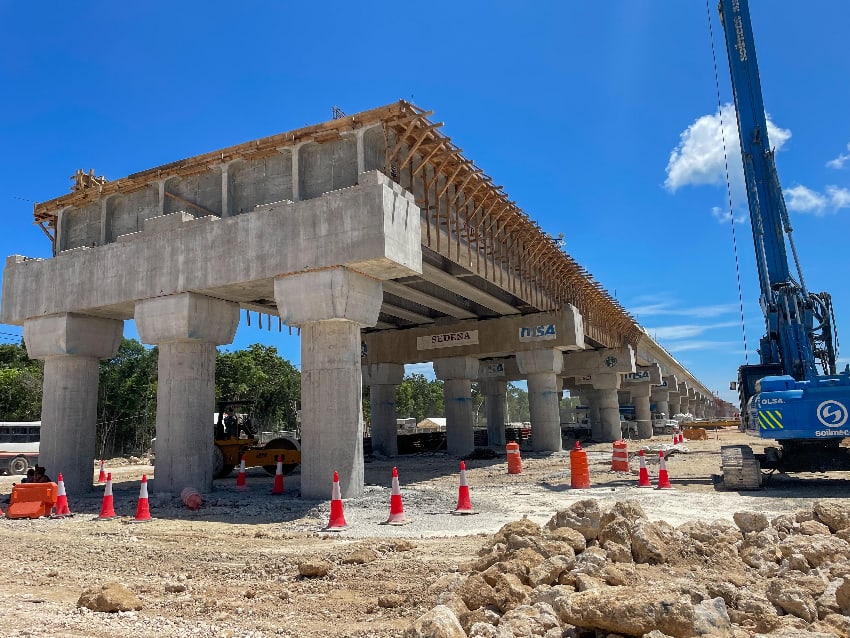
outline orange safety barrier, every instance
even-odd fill
[[[506,450],[508,474],[518,474],[522,473],[522,461],[518,442],[512,441],[506,444]]]
[[[627,445],[626,441],[622,440],[618,440],[613,443],[612,464],[611,470],[617,472],[628,472],[630,471],[628,458]]]
[[[571,488],[577,489],[590,488],[589,471],[586,451],[581,448],[579,441],[576,441],[574,449],[570,453],[571,477]]]
[[[36,518],[48,516],[52,513],[57,501],[58,493],[58,483],[48,482],[50,483],[22,483],[14,486],[12,492],[9,506],[6,512],[6,517],[10,519],[31,518]]]

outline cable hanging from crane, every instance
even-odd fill
[[[725,137],[720,89],[711,15],[710,1],[706,0],[706,7],[714,73],[715,84],[718,108],[718,112],[723,148],[726,185],[732,240],[739,300],[739,305],[745,360],[748,365],[748,352],[741,279],[734,215],[727,149]]]

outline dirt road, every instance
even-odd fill
[[[737,510],[763,511],[768,517],[810,506],[815,499],[846,497],[850,475],[774,477],[766,490],[748,493],[716,492],[711,477],[719,471],[719,445],[747,441],[737,430],[711,433],[708,441],[689,441],[666,464],[675,490],[637,489],[637,462],[632,461],[632,474],[611,473],[611,444],[588,445],[591,489],[570,490],[569,452],[538,456],[523,450],[523,474],[507,475],[505,458],[466,461],[474,516],[452,516],[458,494],[458,460],[442,453],[372,460],[366,464],[366,489],[363,497],[344,501],[348,530],[332,533],[321,532],[329,517],[329,502],[305,501],[298,496],[299,473],[286,477],[284,496],[271,496],[272,478],[259,469],[248,471],[248,492],[235,491],[235,476],[220,480],[199,511],[188,511],[177,498],[158,497],[152,482],[150,523],[133,524],[141,475],[155,476],[152,466],[115,459],[106,463],[114,478],[116,521],[96,522],[103,494],[99,487],[89,495],[68,494],[73,518],[27,521],[0,520],[4,560],[0,562],[0,603],[3,609],[3,636],[210,636],[221,637],[300,636],[399,637],[412,621],[433,605],[440,589],[437,580],[472,558],[485,539],[507,522],[527,517],[543,525],[556,511],[584,498],[595,497],[605,506],[622,499],[638,498],[650,518],[677,525],[691,519],[730,519]],[[139,598],[142,610],[108,615],[75,606],[83,589],[112,581],[123,584]],[[391,468],[398,466],[405,510],[410,523],[403,526],[380,525],[388,516]],[[299,564],[317,560],[330,561],[330,572],[324,578],[299,577]],[[0,493],[8,494],[15,477],[1,476]],[[657,475],[656,455],[650,455],[650,475]],[[633,441],[628,450],[635,453],[640,445]],[[668,436],[651,443],[668,443]]]

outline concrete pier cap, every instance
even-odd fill
[[[83,493],[92,490],[93,463],[96,453],[96,433],[99,361],[114,356],[120,346],[123,330],[123,321],[71,313],[34,317],[24,321],[24,339],[28,354],[31,358],[44,360],[44,374],[39,462],[55,480],[61,471],[68,493]]]
[[[285,324],[298,326],[315,321],[348,320],[363,326],[375,326],[383,299],[382,284],[380,280],[341,266],[331,268],[295,273],[277,277],[274,282],[275,298],[281,319]]]
[[[210,342],[216,345],[222,345],[232,342],[239,322],[239,304],[195,293],[186,292],[177,294],[141,300],[135,304],[135,318],[141,341],[151,344],[190,340]]]
[[[71,355],[107,359],[115,355],[121,342],[123,334],[123,321],[74,313],[58,314],[32,318],[25,320],[23,334],[28,356],[33,359],[44,359],[50,356]]]

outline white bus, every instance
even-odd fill
[[[28,468],[37,464],[39,453],[41,421],[34,422],[0,422],[0,471],[5,470],[10,475],[26,474]]]

